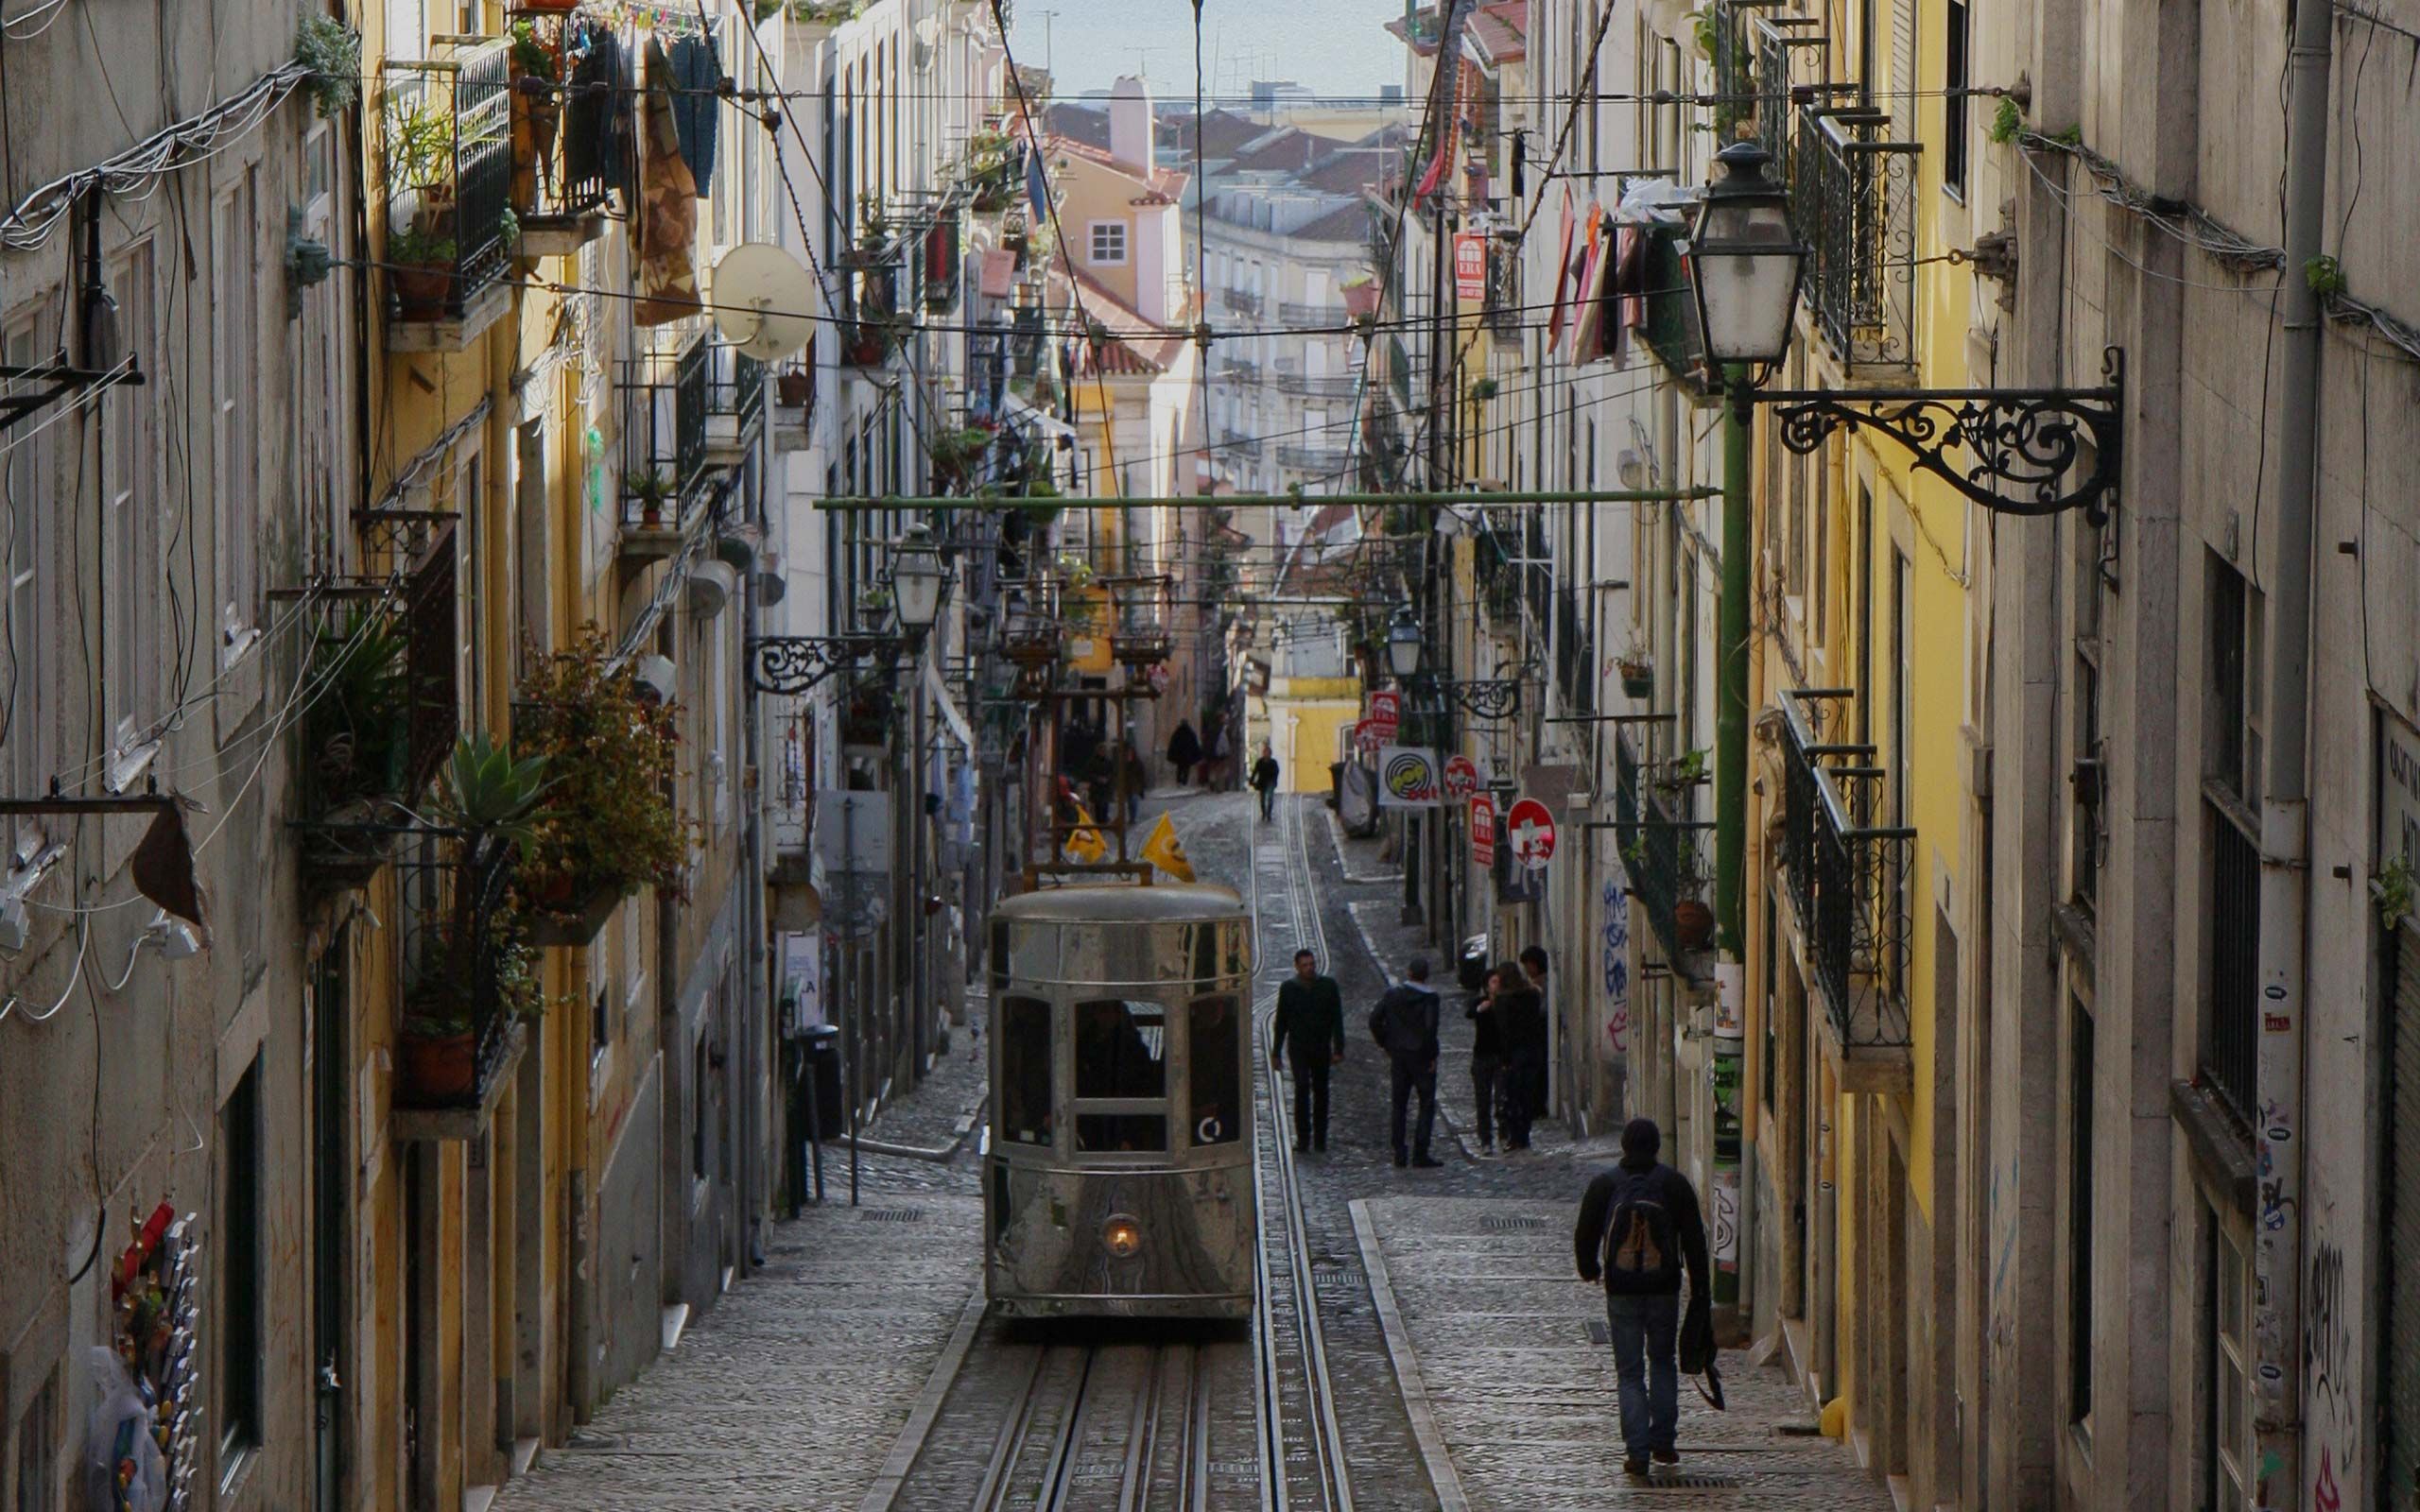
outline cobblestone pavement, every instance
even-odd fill
[[[1603,1293],[1573,1278],[1568,1204],[1448,1197],[1389,1197],[1369,1201],[1363,1208],[1411,1359],[1415,1396],[1424,1396],[1470,1506],[1482,1512],[1558,1512],[1629,1506],[1718,1509],[1798,1507],[1890,1512],[1892,1498],[1840,1445],[1813,1435],[1804,1400],[1777,1366],[1754,1367],[1736,1350],[1721,1359],[1728,1411],[1717,1413],[1684,1383],[1679,1441],[1682,1462],[1642,1484],[1622,1472],[1612,1355],[1604,1340]]]

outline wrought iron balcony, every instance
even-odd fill
[[[409,1111],[437,1116],[400,1131],[407,1138],[467,1138],[475,1134],[504,1083],[521,1045],[520,1015],[540,1003],[530,949],[513,894],[512,846],[499,835],[429,827],[410,832],[398,859],[405,1022],[393,1101],[400,1120]]]
[[[724,341],[709,341],[705,449],[710,461],[729,466],[740,460],[761,428],[765,400],[765,366]]]
[[[1314,304],[1285,301],[1278,305],[1279,321],[1288,329],[1310,328],[1330,328],[1341,330],[1351,324],[1351,316],[1341,304]]]
[[[1275,384],[1281,393],[1304,397],[1352,398],[1359,381],[1352,374],[1308,375],[1298,372],[1281,370],[1275,376]]]
[[[1229,287],[1220,294],[1224,307],[1235,313],[1252,317],[1259,317],[1264,306],[1260,293]]]
[[[1817,696],[1802,692],[1785,700],[1785,805],[1781,860],[1819,996],[1842,1050],[1906,1049],[1911,1042],[1907,992],[1911,933],[1909,895],[1915,830],[1874,823],[1881,801],[1884,768],[1852,764],[1872,754],[1870,746],[1823,742],[1808,704]]]
[[[632,541],[680,536],[708,482],[707,424],[710,385],[710,344],[700,335],[682,345],[648,351],[624,362],[621,387],[624,400],[623,455],[625,463],[620,517],[627,549]]]
[[[1280,468],[1323,474],[1339,474],[1347,466],[1347,452],[1341,447],[1281,446],[1276,449],[1275,461]]]
[[[381,107],[388,231],[384,252],[392,314],[397,324],[482,324],[500,313],[506,301],[498,285],[511,254],[504,236],[513,183],[510,49],[501,38],[441,38],[436,58],[389,60]],[[456,347],[457,341],[430,341],[399,334],[389,343],[402,348]]]
[[[1524,312],[1521,307],[1519,243],[1491,238],[1487,251],[1486,280],[1481,318],[1483,325],[1498,342],[1518,346],[1524,327]]]
[[[1703,898],[1707,873],[1702,837],[1710,825],[1686,818],[1680,804],[1669,795],[1644,782],[1642,765],[1626,738],[1616,743],[1616,838],[1628,874],[1631,889],[1659,943],[1666,962],[1694,976],[1703,972],[1693,965],[1711,946],[1712,915]]]
[[[1911,367],[1915,358],[1917,224],[1915,208],[1920,144],[1891,139],[1889,116],[1880,112],[1837,110],[1809,104],[1798,109],[1790,150],[1789,188],[1794,217],[1810,250],[1804,291],[1814,324],[1841,361],[1847,364]]]
[[[1219,445],[1221,450],[1239,455],[1256,457],[1260,455],[1263,443],[1259,438],[1234,432],[1222,433]]]
[[[578,60],[564,59],[562,43],[567,18],[547,13],[522,16],[529,29],[527,43],[515,43],[511,49],[512,202],[521,222],[525,256],[568,255],[603,234],[613,179],[609,164],[618,100],[610,84],[565,77],[578,69]]]

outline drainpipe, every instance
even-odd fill
[[[2284,315],[2275,575],[2270,596],[2267,702],[2271,727],[2260,814],[2259,1023],[2256,1064],[2256,1132],[2260,1179],[2255,1245],[2255,1471],[2256,1506],[2279,1509],[2300,1505],[2301,1269],[2308,840],[2307,743],[2314,500],[2323,313],[2305,271],[2321,251],[2325,226],[2333,7],[2329,0],[2301,0],[2295,5],[2288,66],[2289,129],[2286,168]]]
[[[1721,583],[1719,610],[1719,678],[1715,766],[1717,807],[1716,907],[1723,958],[1735,964],[1741,959],[1743,944],[1742,885],[1746,796],[1747,697],[1752,544],[1750,492],[1753,429],[1746,370],[1735,368],[1728,373],[1723,437]]]

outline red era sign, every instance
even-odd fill
[[[1376,733],[1381,744],[1392,742],[1400,729],[1401,694],[1393,691],[1372,692],[1369,696],[1369,713],[1365,723]]]
[[[1454,267],[1458,299],[1465,302],[1484,300],[1486,289],[1487,257],[1487,237],[1482,233],[1462,232],[1456,235],[1454,243]]]
[[[1493,799],[1482,793],[1471,797],[1469,811],[1472,865],[1480,868],[1492,868],[1495,862],[1496,816]]]
[[[1513,858],[1524,866],[1534,869],[1543,868],[1554,853],[1557,838],[1555,823],[1547,807],[1536,799],[1524,798],[1514,803],[1508,814],[1508,832]]]

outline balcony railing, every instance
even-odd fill
[[[1804,284],[1807,305],[1819,330],[1842,363],[1911,366],[1915,356],[1916,195],[1920,145],[1890,139],[1890,117],[1879,112],[1837,111],[1808,104],[1798,109],[1790,155],[1790,192],[1801,236],[1811,249]]]
[[[1785,698],[1785,809],[1781,858],[1819,995],[1841,1043],[1846,1049],[1903,1049],[1910,1044],[1907,988],[1911,934],[1908,893],[1915,830],[1874,824],[1885,772],[1881,767],[1851,764],[1873,753],[1871,747],[1820,741],[1806,707],[1811,694]]]
[[[461,320],[470,305],[503,275],[510,250],[503,237],[512,190],[511,89],[509,46],[499,38],[439,37],[436,58],[389,61],[383,100],[389,229],[384,255],[396,318],[406,321]]]
[[[1357,388],[1357,378],[1350,373],[1313,376],[1292,371],[1280,371],[1274,379],[1280,393],[1307,397],[1352,398]]]
[[[1236,455],[1256,457],[1260,455],[1263,443],[1259,438],[1234,432],[1222,433],[1219,442],[1220,449]]]
[[[1280,468],[1323,474],[1340,473],[1348,462],[1345,449],[1339,447],[1281,446],[1276,449],[1275,461]]]
[[[1278,304],[1279,323],[1288,328],[1344,328],[1350,324],[1351,317],[1341,304],[1314,304],[1285,301]]]
[[[1487,252],[1486,281],[1481,318],[1484,326],[1497,341],[1517,345],[1525,327],[1520,290],[1519,243],[1491,239]]]
[[[520,1005],[513,988],[517,974],[529,969],[527,944],[513,902],[510,845],[496,836],[431,828],[410,832],[398,857],[406,1025],[405,1074],[396,1079],[397,1108],[449,1108],[481,1107],[511,1052]],[[414,1052],[414,1042],[466,1037],[471,1069],[467,1086],[435,1080],[411,1069],[425,1063]]]
[[[1643,782],[1642,765],[1625,738],[1616,745],[1616,837],[1627,869],[1631,889],[1659,943],[1666,961],[1680,967],[1707,949],[1711,939],[1685,929],[1683,904],[1702,906],[1705,874],[1703,837],[1708,825],[1684,817],[1682,809],[1668,796]]]
[[[2211,971],[2209,988],[2209,1044],[2204,1062],[2204,1077],[2238,1118],[2254,1127],[2256,1115],[2256,1080],[2259,1015],[2258,962],[2260,863],[2257,846],[2237,816],[2215,803],[2205,801],[2206,822],[2212,833],[2212,903],[2209,913]]]
[[[514,84],[511,107],[513,161],[512,201],[522,224],[527,252],[556,255],[575,249],[602,232],[601,216],[614,184],[610,157],[616,114],[622,103],[610,86],[565,77],[579,62],[563,57],[563,33],[571,24],[565,17],[534,13],[521,18],[529,27],[527,50],[515,43],[510,67]],[[592,33],[604,23],[591,19],[580,24]]]
[[[1264,306],[1261,295],[1255,292],[1233,288],[1222,291],[1221,297],[1224,306],[1232,312],[1252,317],[1259,316]]]
[[[708,450],[719,447],[729,449],[744,448],[762,421],[765,400],[765,365],[725,342],[715,340],[708,343],[706,403]]]
[[[679,530],[685,524],[689,507],[703,491],[708,477],[706,451],[710,378],[709,342],[699,336],[683,345],[648,352],[623,362],[625,477],[621,522],[626,530]]]

